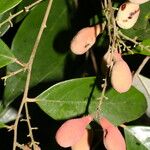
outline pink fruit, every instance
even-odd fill
[[[92,141],[92,131],[90,130],[85,130],[84,134],[80,140],[71,147],[72,150],[82,150],[80,149],[85,150],[90,150],[90,146]]]
[[[75,36],[71,42],[71,51],[76,54],[79,55],[83,54],[87,51],[92,47],[96,40],[96,38],[99,34],[101,32],[101,28],[100,25],[95,25],[97,26],[88,27],[81,29]]]
[[[115,57],[114,58],[114,64],[112,68],[111,75],[111,82],[112,86],[117,92],[122,93],[127,92],[131,86],[132,84],[132,75],[130,69],[127,64],[121,57],[122,56],[117,56]]]
[[[56,140],[59,145],[63,147],[69,147],[73,145],[79,141],[82,137],[86,131],[86,127],[93,119],[93,117],[89,115],[81,118],[73,119],[72,119],[65,122],[58,130],[56,134]]]
[[[119,9],[116,17],[116,20],[119,27],[125,29],[129,29],[133,27],[137,21],[140,13],[140,9],[139,4],[137,4],[129,2],[126,2],[122,4]]]
[[[105,118],[104,117],[100,119],[100,125],[102,126],[103,130],[103,141],[105,146],[107,150],[126,150],[126,146],[124,138],[118,128],[116,127]]]

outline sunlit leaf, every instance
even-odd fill
[[[65,119],[79,115],[84,114],[86,110],[86,108],[88,109],[90,113],[94,113],[96,110],[99,103],[98,97],[99,98],[101,94],[101,93],[97,86],[95,84],[95,88],[93,88],[95,82],[95,78],[94,77],[90,77],[88,78],[82,78],[70,80],[62,82],[59,83],[51,87],[36,98],[37,102],[37,103],[43,111],[45,111],[48,115],[57,120],[60,119]],[[118,93],[114,90],[112,88],[106,92],[106,97],[109,99],[104,100],[102,105],[101,108],[101,115],[103,115],[116,124],[120,124],[126,122],[136,119],[142,115],[145,111],[147,106],[146,105],[145,97],[144,97],[142,93],[141,93],[133,87],[129,90],[129,91],[123,94]]]
[[[0,14],[5,12],[9,10],[14,7],[22,1],[23,0],[0,0]]]
[[[130,127],[126,127],[124,128],[126,141],[127,149],[128,150],[150,150],[150,127],[146,126],[128,126]]]

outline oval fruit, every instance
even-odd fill
[[[93,120],[93,117],[89,115],[81,118],[73,119],[72,119],[65,122],[64,123],[58,130],[56,134],[56,140],[59,145],[63,147],[69,147],[73,145],[79,141],[82,137],[86,131],[84,130],[86,130],[86,126]]]
[[[139,5],[134,3],[128,2],[124,3],[120,6],[120,7],[117,14],[116,20],[119,27],[125,29],[129,29],[134,26],[134,25],[137,21],[140,13],[140,9]]]
[[[101,118],[99,122],[103,129],[103,141],[105,146],[107,150],[126,150],[126,146],[124,138],[118,128],[116,127],[105,118],[103,118],[105,117]]]
[[[101,32],[101,28],[100,25],[95,25],[97,26],[88,27],[81,29],[75,36],[71,42],[71,46],[70,47],[72,52],[78,55],[84,54],[86,52],[93,46],[96,40],[96,38],[99,34]]]
[[[122,93],[127,92],[131,86],[132,84],[132,75],[130,69],[125,61],[122,59],[123,60],[116,61],[113,66],[111,72],[111,82],[112,86],[117,92]]]
[[[82,150],[80,149],[85,150],[90,150],[90,148],[92,141],[92,131],[87,129],[86,131],[85,129],[85,132],[81,139],[71,147],[71,150]]]

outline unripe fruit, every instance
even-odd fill
[[[150,0],[128,0],[131,2],[137,4],[142,4],[147,2],[150,1]]]
[[[139,5],[134,3],[128,2],[124,3],[120,6],[120,7],[117,14],[116,20],[119,27],[125,29],[129,29],[134,26],[134,25],[137,21],[138,17],[139,17],[140,9]]]
[[[112,86],[117,92],[122,93],[127,92],[131,86],[132,84],[132,75],[130,69],[125,61],[117,54],[119,56],[114,57],[115,59],[115,61],[111,71],[111,82]]]
[[[71,42],[71,51],[76,54],[79,55],[83,54],[89,50],[94,44],[96,40],[96,37],[100,34],[101,30],[101,29],[100,25],[95,25],[97,26],[88,27],[81,29],[75,36]]]
[[[86,131],[84,130],[86,130],[86,126],[93,120],[93,117],[89,115],[81,118],[73,119],[72,119],[65,122],[58,130],[56,134],[56,140],[59,145],[63,147],[68,147],[72,146],[80,140]]]
[[[82,150],[80,149],[85,150],[90,150],[90,147],[92,142],[92,138],[93,134],[92,136],[92,131],[87,129],[88,130],[85,130],[84,134],[80,140],[71,147],[71,150]]]
[[[118,128],[116,127],[105,118],[104,117],[100,119],[100,125],[102,126],[103,130],[103,141],[105,146],[107,150],[126,150],[126,146],[124,138]]]

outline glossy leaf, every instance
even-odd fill
[[[68,49],[66,48],[64,43],[62,43],[62,37],[63,39],[67,38],[65,33],[62,35],[61,32],[67,32],[68,30],[67,13],[67,9],[66,5],[65,0],[55,0],[52,5],[52,7],[49,18],[48,17],[47,27],[44,32],[37,51],[33,66],[30,87],[32,87],[43,81],[55,81],[63,79],[63,74],[65,63],[67,53]],[[36,38],[43,18],[47,5],[47,1],[46,1],[38,5],[25,19],[18,31],[16,35],[12,44],[12,50],[15,55],[19,60],[23,62],[27,62],[29,58]],[[5,106],[9,105],[12,101],[24,91],[24,89],[26,78],[26,71],[12,77],[7,80],[4,93],[4,102]],[[13,72],[21,68],[17,64],[12,64],[7,67],[7,72]],[[61,34],[61,38],[60,39],[59,34]],[[57,39],[57,45],[55,44]]]
[[[16,119],[17,113],[17,112],[14,108],[10,107],[8,108],[1,114],[0,115],[0,122],[5,123],[7,123]]]
[[[0,15],[0,37],[3,36],[10,27],[10,23],[6,23],[1,26],[1,24],[4,20],[8,18],[10,14],[10,11],[9,11],[5,13]]]
[[[150,39],[148,39],[141,42],[141,44],[143,46],[138,46],[133,49],[133,50],[134,53],[138,53],[144,55],[150,56]]]
[[[15,6],[14,13],[20,12],[18,11],[22,10],[27,6],[33,3],[34,2],[36,1],[34,0],[27,1],[25,0],[26,1],[23,0],[20,4],[19,2],[19,6],[18,4],[16,8]],[[16,23],[22,20],[28,13],[29,12],[25,12],[19,15],[20,16],[15,17],[13,21]],[[36,6],[37,6],[37,5],[36,4]],[[30,11],[31,13],[31,10]]]
[[[86,110],[87,106],[90,113],[91,113],[95,112],[98,105],[98,97],[100,97],[101,93],[97,86],[94,89],[93,94],[92,91],[95,82],[95,78],[94,77],[90,77],[88,78],[82,78],[70,80],[62,82],[59,83],[51,87],[36,98],[37,102],[37,103],[41,108],[46,113],[53,118],[57,120],[60,119],[65,119],[79,115],[84,114]],[[108,99],[104,100],[101,109],[101,115],[105,116],[106,117],[115,124],[119,124],[130,121],[136,119],[142,115],[145,112],[146,108],[146,104],[145,97],[137,90],[133,87],[129,90],[129,91],[123,94],[118,94],[115,90],[111,89],[106,92],[106,97],[108,97]]]
[[[14,7],[22,1],[23,0],[0,0],[0,14],[1,14],[9,10]]]
[[[15,57],[14,56],[6,44],[0,39],[0,68],[1,68],[9,64],[14,62],[15,61]]]
[[[130,127],[126,127],[124,128],[126,141],[127,149],[128,150],[150,150],[150,127],[146,126],[128,126]]]
[[[148,105],[146,112],[147,115],[150,119],[150,87],[149,89],[150,85],[150,79],[140,74],[139,75],[134,77],[133,84],[137,89],[143,93],[147,101],[147,107]]]
[[[149,22],[150,13],[149,10],[150,6],[150,2],[146,2],[148,3],[145,3],[141,5],[140,6],[140,14],[137,22],[134,27],[134,29],[146,29]]]

